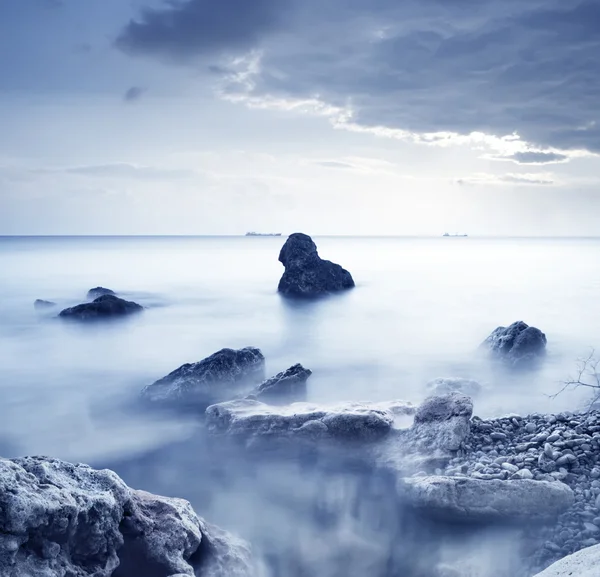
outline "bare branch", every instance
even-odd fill
[[[578,363],[578,371],[575,377],[563,382],[559,391],[553,395],[550,395],[550,398],[554,399],[569,388],[576,388],[583,387],[593,389],[594,391],[592,399],[589,404],[588,411],[592,408],[595,403],[600,400],[600,357],[596,357],[594,348],[592,349],[587,357],[580,359]]]

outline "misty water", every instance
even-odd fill
[[[323,471],[299,460],[257,462],[240,454],[215,451],[195,415],[149,414],[135,406],[140,389],[185,363],[197,361],[224,347],[258,346],[266,356],[269,375],[300,362],[314,372],[308,383],[310,402],[402,399],[419,403],[426,395],[425,383],[434,377],[455,376],[476,379],[485,386],[474,412],[484,417],[513,413],[552,412],[577,408],[585,401],[581,389],[551,397],[577,369],[577,360],[600,343],[600,278],[599,239],[351,238],[315,237],[321,256],[340,263],[352,273],[357,285],[354,291],[310,303],[280,299],[275,289],[284,267],[276,260],[284,238],[206,237],[0,238],[0,355],[2,398],[0,409],[0,453],[7,457],[35,453],[114,468],[132,486],[191,500],[199,514],[250,541],[268,576],[429,577],[428,551],[401,546],[418,524],[389,507],[387,479],[366,471]],[[478,550],[476,577],[511,576],[519,538],[510,529],[480,533],[472,547],[473,536],[456,533],[440,535],[439,528],[420,525],[418,539],[437,544],[437,561],[452,561]],[[499,370],[477,354],[477,346],[495,327],[522,320],[543,330],[548,337],[548,356],[539,371],[516,376]],[[120,322],[86,325],[62,322],[55,316],[60,309],[84,301],[87,290],[100,284],[147,307],[143,314]],[[57,302],[58,308],[41,312],[32,307],[37,297]]]

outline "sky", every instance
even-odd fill
[[[0,0],[0,234],[242,234],[247,231],[322,234],[438,235],[445,231],[484,235],[600,235],[600,1],[589,0],[233,0]]]

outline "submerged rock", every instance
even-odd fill
[[[347,403],[334,406],[320,406],[308,403],[295,403],[285,406],[271,406],[257,401],[244,399],[209,406],[206,411],[207,425],[210,432],[235,436],[242,436],[249,440],[255,437],[293,437],[315,439],[330,438],[340,440],[372,441],[386,436],[392,428],[396,415],[403,411],[409,414],[414,410],[412,405],[401,401],[389,403]]]
[[[259,348],[247,347],[239,350],[225,348],[198,362],[185,364],[161,379],[143,389],[142,396],[150,402],[184,406],[205,408],[209,405],[227,400],[265,379],[265,359]]]
[[[493,331],[481,345],[485,349],[493,356],[513,367],[518,368],[529,366],[533,364],[545,355],[547,340],[545,334],[537,328],[531,327],[522,321],[518,321],[507,327],[499,327]]]
[[[189,502],[181,499],[162,497],[131,489],[113,472],[42,457],[27,457],[13,460],[0,459],[0,575],[20,577],[140,577],[153,575],[199,577],[249,576],[251,572],[247,547],[225,533],[208,525],[196,515]]]
[[[34,303],[34,308],[40,310],[51,308],[56,306],[55,302],[40,299],[36,299]]]
[[[305,368],[300,364],[296,364],[285,371],[281,372],[262,383],[247,396],[247,398],[257,400],[270,404],[286,404],[305,400],[307,392],[307,381],[313,372]]]
[[[600,574],[600,544],[594,546],[585,548],[556,562],[534,577],[598,577]]]
[[[88,300],[92,300],[96,299],[101,296],[111,295],[112,296],[116,296],[116,293],[110,289],[102,287],[96,287],[89,290],[87,295]]]
[[[289,236],[280,252],[279,261],[285,266],[285,271],[279,283],[278,291],[286,296],[307,297],[320,295],[352,288],[356,285],[350,273],[339,265],[320,258],[318,254],[316,245],[309,235],[299,233],[295,233]]]
[[[448,377],[446,378],[437,378],[427,383],[426,387],[431,395],[441,395],[456,392],[472,397],[477,396],[481,391],[482,387],[477,381],[456,377]]]
[[[462,477],[427,476],[403,479],[399,484],[399,492],[408,505],[415,507],[428,516],[454,521],[477,522],[492,522],[500,520],[512,520],[539,521],[553,519],[568,509],[574,502],[574,493],[567,485],[557,482],[526,480],[484,480]]]
[[[85,303],[65,309],[59,313],[59,317],[85,321],[102,319],[113,317],[121,317],[140,312],[144,310],[142,306],[134,302],[125,300],[112,295],[105,295],[97,298],[90,303]]]

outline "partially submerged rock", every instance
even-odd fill
[[[225,348],[198,362],[185,364],[154,383],[145,387],[142,392],[143,398],[153,403],[186,406],[194,408],[205,408],[209,405],[230,399],[265,379],[265,358],[259,349],[252,347],[237,350]]]
[[[313,372],[305,368],[300,364],[296,364],[285,371],[279,373],[263,382],[250,393],[246,398],[257,400],[269,404],[286,404],[305,400],[307,392],[307,381]]]
[[[111,295],[112,296],[116,296],[116,293],[112,290],[107,288],[101,287],[96,287],[88,290],[87,296],[88,300],[92,300],[96,299],[101,296]]]
[[[131,489],[111,470],[95,470],[85,465],[75,465],[58,460],[41,457],[28,457],[14,460],[0,459],[0,575],[24,577],[138,577],[154,575],[200,577],[250,576],[249,551],[245,545],[208,525],[197,516],[188,502],[181,499],[162,497]]]
[[[112,295],[105,295],[97,298],[90,303],[85,303],[68,308],[60,312],[59,317],[85,321],[127,316],[145,310],[142,306],[134,302],[125,300]]]
[[[427,383],[426,387],[430,394],[431,395],[439,395],[448,394],[453,392],[457,392],[470,397],[477,396],[481,391],[482,387],[477,381],[458,377],[448,377],[444,378],[437,378]]]
[[[41,299],[36,299],[34,303],[34,308],[40,310],[42,310],[52,308],[56,306],[56,303],[54,302]]]
[[[284,266],[285,270],[278,287],[278,291],[284,295],[298,297],[310,297],[349,289],[355,286],[353,279],[350,273],[339,265],[323,259],[318,255],[317,248],[310,236],[300,233],[291,234],[280,251],[279,260]]]
[[[489,351],[492,356],[515,368],[529,367],[545,355],[547,340],[545,334],[537,328],[531,327],[522,321],[518,321],[507,327],[499,327],[492,332],[482,344],[483,348]]]
[[[471,478],[459,477],[427,476],[406,478],[399,483],[399,491],[407,504],[419,510],[425,515],[452,521],[477,522],[492,522],[502,520],[542,521],[556,518],[574,503],[573,491],[567,486],[559,482],[554,482],[527,480],[482,480]]]
[[[372,441],[386,436],[392,429],[396,415],[403,410],[408,414],[414,410],[411,404],[398,401],[389,404],[379,403],[347,403],[328,407],[305,403],[295,403],[285,406],[272,406],[256,401],[244,399],[214,405],[207,408],[206,413],[208,430],[214,433],[245,437],[248,440],[256,437],[292,437],[314,439],[329,438],[339,440]]]
[[[534,577],[598,577],[600,574],[600,545],[597,545],[585,548],[556,562]]]

